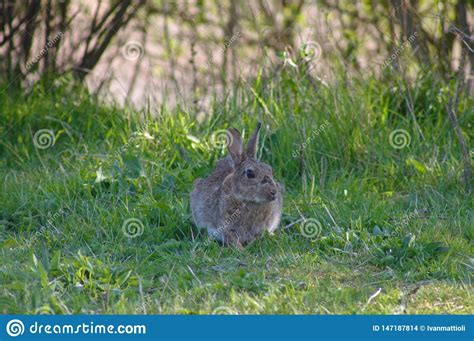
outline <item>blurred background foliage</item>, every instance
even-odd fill
[[[474,133],[473,58],[473,0],[313,1],[182,1],[0,0],[0,179],[0,313],[208,313],[225,304],[240,313],[398,313],[473,313],[472,288],[474,233],[471,168]],[[271,238],[263,238],[241,253],[209,242],[192,223],[188,200],[194,179],[207,176],[226,151],[215,143],[216,132],[235,126],[247,136],[258,120],[264,123],[259,154],[286,188],[281,231]],[[321,235],[307,239],[300,231],[305,220],[316,219],[322,224]],[[141,219],[144,234],[132,239],[123,232],[124,220]],[[37,132],[48,131],[50,146],[38,148]],[[394,145],[392,137],[396,131],[406,134],[401,146]],[[369,306],[375,291],[381,293]]]
[[[0,76],[9,86],[28,87],[42,77],[72,72],[77,79],[84,80],[93,92],[105,91],[119,101],[130,100],[141,106],[163,99],[166,93],[191,98],[197,106],[203,106],[209,94],[224,94],[237,79],[256,76],[260,65],[275,67],[284,65],[306,44],[316,44],[321,48],[319,61],[312,64],[308,76],[318,79],[331,78],[330,68],[337,60],[344,68],[345,72],[365,75],[369,73],[383,74],[385,64],[411,78],[422,69],[427,69],[446,80],[461,66],[465,80],[471,85],[474,71],[473,2],[469,0],[383,0],[349,1],[345,0],[213,1],[163,1],[141,0],[110,1],[68,0],[34,0],[22,1],[0,0]],[[408,59],[402,71],[400,58]],[[404,43],[410,38],[410,48]]]
[[[352,79],[368,80],[373,76],[380,81],[391,84],[402,92],[407,110],[418,133],[422,134],[419,121],[420,111],[409,89],[425,75],[434,82],[451,83],[445,110],[461,147],[466,182],[470,183],[470,158],[468,144],[458,123],[456,109],[460,97],[473,89],[474,79],[474,3],[470,0],[433,0],[349,1],[345,0],[217,1],[178,1],[126,0],[122,1],[62,0],[34,0],[22,1],[0,0],[0,75],[4,91],[31,90],[40,79],[47,92],[69,76],[86,85],[90,92],[117,103],[146,109],[157,114],[165,104],[178,105],[194,111],[199,122],[209,117],[215,98],[224,99],[264,74],[271,78],[274,71],[291,68],[306,79],[314,89],[337,82],[338,74],[343,73]]]

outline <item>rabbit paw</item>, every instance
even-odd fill
[[[230,246],[232,246],[240,250],[244,250],[242,249],[244,248],[236,232],[234,231],[227,231],[224,236],[226,244]]]

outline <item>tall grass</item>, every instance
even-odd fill
[[[321,305],[331,304],[330,312],[357,312],[372,286],[361,278],[356,296],[348,283],[351,267],[387,286],[388,303],[377,305],[372,312],[391,312],[396,306],[397,289],[390,282],[415,283],[422,280],[446,280],[470,284],[469,261],[474,233],[472,198],[465,194],[461,182],[460,151],[444,109],[453,87],[421,73],[406,90],[399,87],[400,81],[389,75],[382,81],[371,76],[353,79],[339,73],[327,87],[294,70],[284,69],[274,73],[261,72],[253,81],[241,81],[225,99],[214,99],[204,116],[190,106],[135,109],[101,102],[66,75],[49,83],[39,83],[27,93],[8,90],[0,93],[0,145],[2,184],[2,216],[0,226],[3,264],[0,272],[2,312],[34,312],[46,308],[56,312],[206,312],[221,301],[241,312],[326,312]],[[202,243],[206,238],[196,230],[190,218],[188,196],[194,179],[206,176],[226,151],[214,142],[215,133],[232,126],[249,135],[258,120],[264,123],[258,155],[273,168],[274,174],[285,186],[285,204],[281,230],[272,238],[267,236],[242,252]],[[341,297],[328,287],[317,293],[311,285],[319,282],[318,277],[308,277],[307,269],[321,268],[330,271],[331,264],[344,264],[348,267],[329,276],[345,289]],[[280,269],[290,262],[294,267],[285,286],[291,305],[286,305],[278,296],[278,270],[265,274],[265,263],[270,256]],[[474,100],[466,94],[459,102],[458,112],[460,124],[467,139],[472,141]],[[54,144],[44,150],[35,146],[33,139],[39,129],[54,131]],[[144,233],[130,239],[122,231],[123,222],[130,218],[140,219]],[[304,238],[298,228],[308,219],[315,219],[322,228],[316,238]],[[403,128],[410,142],[401,148],[391,143],[391,133]],[[228,279],[208,271],[221,262],[231,269]],[[422,133],[416,129],[406,101],[409,92],[412,98],[415,116]],[[306,277],[308,287],[298,289],[291,281]],[[300,306],[295,303],[308,296],[316,299]],[[249,266],[244,272],[235,261],[236,257]],[[467,294],[449,288],[452,297]],[[138,282],[146,292],[145,303],[139,291]],[[206,283],[201,289],[186,282]],[[249,295],[258,303],[249,306]]]

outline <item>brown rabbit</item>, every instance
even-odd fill
[[[206,179],[196,179],[191,195],[191,208],[194,222],[198,228],[207,228],[208,234],[225,244],[235,246],[240,248],[253,240],[266,230],[272,233],[277,227],[281,218],[282,206],[282,192],[281,185],[273,179],[271,167],[257,160],[256,155],[259,131],[262,123],[258,123],[256,128],[248,143],[246,150],[244,151],[242,137],[238,130],[232,128],[228,129],[229,154],[226,158],[219,160],[213,173]]]

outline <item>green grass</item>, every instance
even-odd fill
[[[66,76],[55,80],[54,84],[39,83],[29,94],[8,89],[0,94],[0,186],[0,313],[94,313],[130,313],[201,314],[216,311],[244,314],[312,314],[473,313],[472,282],[474,225],[472,198],[463,190],[459,147],[444,110],[453,86],[421,74],[409,88],[422,135],[416,129],[405,102],[407,93],[393,77],[353,79],[339,77],[328,87],[310,85],[302,76],[284,71],[270,76],[262,74],[250,83],[235,84],[235,91],[223,100],[215,100],[201,123],[196,120],[197,110],[184,105],[171,110],[165,106],[158,112],[140,111],[100,102]],[[275,177],[285,185],[283,227],[272,236],[266,235],[241,251],[219,246],[192,225],[189,206],[189,194],[194,178],[206,176],[225,151],[212,144],[213,133],[233,125],[248,135],[258,119],[265,124],[259,156],[273,167]],[[461,97],[458,108],[459,121],[467,140],[472,142],[474,97]],[[47,149],[36,148],[32,138],[39,129],[54,130],[55,143]],[[388,142],[394,129],[405,129],[411,140],[405,148],[396,149]],[[125,220],[136,217],[143,225],[143,234],[129,239],[122,229]],[[304,218],[322,229],[313,237],[303,236]],[[301,158],[298,146],[307,141]],[[327,121],[326,129],[317,128]]]

